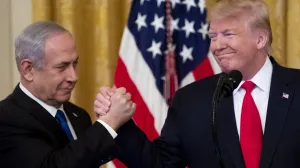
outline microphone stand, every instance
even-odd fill
[[[216,119],[217,115],[216,113],[217,109],[217,105],[221,98],[222,100],[223,96],[225,95],[221,95],[222,97],[222,98],[220,97],[221,90],[225,80],[223,80],[227,78],[225,78],[225,74],[221,74],[218,81],[216,89],[214,93],[212,105],[212,125],[213,141],[215,149],[215,153],[217,157],[218,161],[219,164],[221,168],[224,168],[224,166],[220,151],[218,142],[217,133],[217,126]]]

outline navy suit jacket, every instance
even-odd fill
[[[187,166],[190,168],[219,168],[218,161],[214,151],[212,135],[212,101],[213,95],[218,79],[218,74],[193,83],[179,90],[175,95],[172,106],[169,109],[167,117],[161,133],[161,136],[152,142],[149,141],[144,133],[131,121],[126,124],[118,130],[117,144],[119,145],[122,155],[118,158],[131,168],[184,168]],[[300,168],[300,86],[299,82],[300,76],[300,70],[285,68],[277,64],[273,58],[271,58],[273,69],[265,129],[263,137],[263,146],[260,164],[260,168]],[[219,105],[217,115],[217,129],[221,155],[226,168],[245,168],[243,157],[241,151],[235,118],[233,100],[232,96],[222,100]],[[283,96],[284,93],[289,96]]]
[[[64,109],[73,127],[78,139],[70,142],[67,136],[63,131],[60,125],[53,116],[35,101],[29,97],[17,86],[12,94],[0,102],[0,167],[3,168],[96,168],[112,159],[117,155],[118,149],[112,137],[106,129],[98,122],[92,125],[91,120],[87,112],[81,108],[69,102],[64,104]]]

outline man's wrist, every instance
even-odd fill
[[[113,138],[117,138],[115,137],[117,136],[116,129],[112,127],[107,123],[104,121],[100,119],[98,119],[97,122],[101,123],[107,130],[109,132]]]
[[[117,131],[117,130],[119,127],[116,123],[111,121],[112,120],[109,120],[104,117],[99,117],[98,120],[100,120],[107,124],[107,125],[115,131]]]

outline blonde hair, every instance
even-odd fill
[[[268,51],[270,55],[271,49],[271,45],[273,40],[272,33],[269,16],[269,12],[267,4],[262,0],[221,0],[209,11],[208,18],[208,22],[209,22],[230,17],[236,17],[244,14],[248,14],[249,18],[247,18],[247,21],[252,28],[256,28],[264,30],[266,30],[268,34]]]

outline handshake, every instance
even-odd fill
[[[101,120],[107,124],[113,129],[116,131],[120,127],[128,121],[130,120],[134,113],[136,108],[136,104],[131,101],[131,94],[126,92],[126,90],[124,87],[118,88],[101,87],[100,89],[100,93],[97,94],[96,99],[94,103],[94,110],[96,114],[98,120]]]

